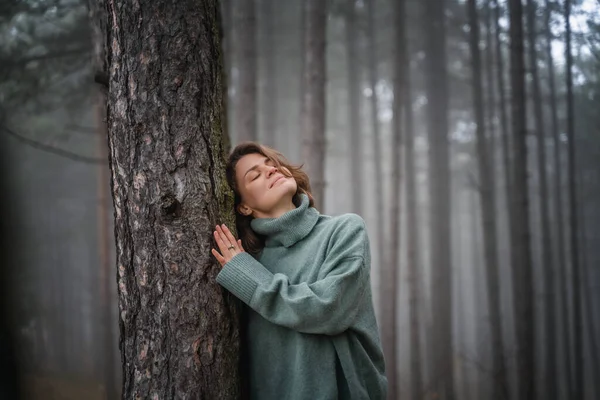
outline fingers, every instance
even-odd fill
[[[237,243],[237,241],[230,231],[227,226],[223,224],[222,227],[222,229],[224,233],[226,238],[231,244],[235,246]]]
[[[213,247],[212,252],[213,256],[215,256],[215,257],[222,267],[225,263],[225,258],[216,250]]]
[[[222,234],[217,231],[214,232],[214,234],[215,240],[219,249],[221,254],[226,254],[226,251],[228,251],[228,246],[224,241],[221,235]]]

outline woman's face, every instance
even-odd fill
[[[266,157],[258,153],[254,153],[243,156],[237,163],[235,169],[236,177],[236,181],[242,200],[238,210],[245,215],[252,215],[259,218],[272,216],[282,210],[288,208],[297,189],[297,184],[293,177],[285,176],[275,166],[273,162]],[[285,170],[288,176],[290,171]]]

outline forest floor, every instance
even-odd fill
[[[22,386],[23,394],[23,398],[29,400],[106,400],[104,387],[96,381],[86,380],[77,377],[41,376],[29,376],[24,377]]]

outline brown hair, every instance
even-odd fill
[[[234,193],[234,210],[236,218],[236,227],[238,236],[242,241],[243,249],[254,256],[264,248],[265,238],[253,231],[250,224],[253,218],[252,216],[246,216],[240,213],[238,208],[242,201],[236,179],[236,166],[239,160],[244,156],[250,154],[259,154],[271,160],[277,168],[283,175],[294,178],[297,184],[297,190],[293,198],[293,203],[297,206],[301,203],[300,194],[306,194],[309,199],[309,207],[314,207],[314,201],[310,188],[309,177],[302,169],[302,165],[298,166],[293,165],[279,152],[271,148],[254,142],[243,142],[236,146],[231,153],[228,160],[226,168],[226,177],[229,185]]]

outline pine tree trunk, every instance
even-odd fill
[[[233,8],[233,39],[230,43],[235,56],[238,73],[236,92],[234,99],[234,121],[233,130],[236,134],[235,138],[238,142],[258,140],[257,103],[257,48],[256,25],[256,0],[238,0]]]
[[[239,344],[237,303],[216,284],[215,279],[219,269],[210,251],[214,226],[221,222],[233,227],[232,198],[224,179],[223,118],[222,86],[223,70],[218,24],[219,8],[216,0],[174,2],[156,1],[143,3],[106,4],[106,19],[99,22],[106,30],[109,82],[107,116],[115,223],[119,304],[120,343],[123,372],[123,398],[152,398],[169,399],[190,398],[233,399],[239,397],[238,356]]]
[[[479,187],[481,199],[482,215],[482,225],[484,245],[484,256],[486,268],[486,276],[491,342],[493,376],[495,377],[492,392],[494,399],[508,399],[508,382],[504,360],[504,348],[503,344],[500,299],[500,280],[498,262],[496,211],[496,197],[492,150],[486,137],[485,126],[484,103],[482,85],[482,76],[481,53],[479,47],[479,22],[478,18],[476,0],[469,0],[468,5],[470,28],[470,47],[473,77],[473,100],[475,119],[477,127],[476,134],[477,157],[479,172]]]
[[[537,6],[534,0],[527,0],[527,21],[528,43],[529,66],[531,73],[531,78],[537,151],[538,171],[540,189],[541,251],[544,275],[545,305],[545,316],[544,321],[545,337],[544,350],[546,358],[544,364],[545,398],[552,400],[556,399],[558,395],[558,389],[557,384],[558,378],[556,362],[556,337],[554,316],[556,308],[555,304],[554,281],[554,267],[551,252],[549,198],[546,165],[546,138],[542,105],[542,98],[540,86],[540,80],[537,66],[538,60],[536,44],[538,37],[536,23],[536,10]]]
[[[554,62],[552,54],[552,34],[550,28],[551,14],[551,2],[545,0],[545,28],[546,32],[545,51],[547,59],[552,133],[552,137],[554,152],[553,158],[555,211],[555,235],[553,247],[557,250],[558,258],[553,265],[556,269],[558,284],[553,285],[553,292],[559,294],[562,321],[561,325],[562,333],[561,339],[564,354],[563,371],[560,375],[565,379],[567,393],[572,393],[572,357],[570,348],[571,338],[569,326],[568,285],[566,275],[566,265],[565,244],[566,240],[563,225],[564,221],[563,210],[562,177],[563,164],[561,160],[561,144],[558,119],[554,66]],[[556,329],[556,323],[551,329]]]
[[[327,11],[324,2],[317,0],[304,0],[303,12],[304,16],[304,57],[302,93],[303,93],[301,114],[303,145],[303,157],[308,175],[311,181],[311,187],[317,209],[322,210],[325,204],[325,169],[326,141],[325,134],[326,112],[326,29]]]
[[[582,335],[584,331],[583,326],[581,296],[581,290],[578,236],[579,232],[577,215],[578,211],[576,180],[574,114],[572,68],[573,64],[571,46],[571,30],[570,23],[571,1],[565,0],[565,45],[567,102],[567,129],[568,191],[570,210],[570,242],[572,277],[573,286],[571,290],[574,327],[573,350],[574,381],[572,388],[571,398],[582,399],[585,391],[585,379],[583,345]]]
[[[367,0],[366,4],[368,16],[367,24],[368,50],[369,85],[371,89],[371,109],[372,143],[374,155],[374,173],[375,193],[381,194],[375,198],[376,205],[377,237],[377,242],[378,252],[380,256],[380,266],[386,262],[382,256],[386,254],[385,247],[384,197],[383,195],[383,169],[381,145],[382,146],[378,113],[379,107],[379,100],[377,91],[378,73],[377,42],[376,33],[375,0]]]
[[[350,133],[348,142],[349,146],[349,155],[350,171],[352,179],[351,192],[351,211],[360,215],[362,214],[363,210],[362,194],[364,190],[362,175],[363,168],[360,162],[356,161],[361,159],[362,142],[361,135],[360,100],[361,94],[360,89],[361,85],[359,67],[359,56],[358,51],[359,45],[357,32],[359,31],[356,20],[356,0],[346,0],[346,19],[345,29],[347,56],[348,80],[348,129]]]
[[[518,396],[520,400],[536,399],[535,321],[534,307],[533,270],[531,248],[528,185],[527,173],[526,122],[525,77],[523,38],[523,26],[522,22],[523,14],[521,0],[509,0],[510,28],[511,98],[513,125],[513,155],[512,206],[512,230],[511,234],[512,254],[513,295],[516,335],[517,358]]]
[[[277,66],[276,37],[275,24],[277,20],[274,9],[276,6],[276,0],[262,0],[262,20],[264,36],[261,39],[265,58],[264,65],[264,125],[264,136],[262,141],[266,146],[276,147],[277,109],[278,100],[277,93]]]
[[[443,399],[451,400],[455,398],[453,365],[452,298],[451,249],[450,212],[451,208],[450,191],[450,167],[448,135],[448,79],[446,50],[445,1],[427,0],[425,4],[424,26],[426,30],[425,47],[426,58],[425,62],[426,92],[428,101],[426,115],[430,149],[429,159],[430,165],[430,204],[431,208],[430,247],[435,250],[431,255],[432,277],[432,301],[434,320],[433,366],[432,372],[434,389]]]

